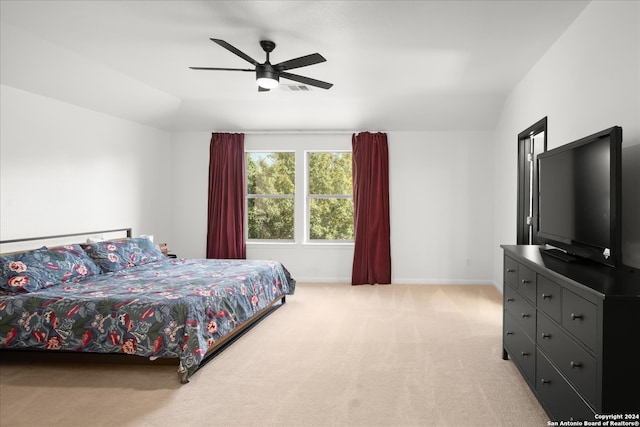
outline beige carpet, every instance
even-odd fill
[[[548,419],[512,362],[501,360],[502,305],[500,293],[491,286],[422,286],[416,285],[356,286],[337,284],[301,284],[284,305],[193,376],[189,384],[179,385],[175,366],[83,362],[79,364],[56,362],[3,360],[0,372],[0,426],[409,426],[546,426]]]

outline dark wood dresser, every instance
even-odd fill
[[[627,267],[612,268],[587,261],[566,262],[542,253],[539,246],[502,245],[504,256],[503,360],[512,359],[551,419],[558,421],[583,420],[601,420],[600,414],[619,414],[622,420],[636,422],[640,407],[640,270]]]

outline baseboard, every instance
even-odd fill
[[[294,276],[296,282],[305,283],[346,283],[351,284],[351,277],[323,277],[313,276],[309,277],[301,276]]]
[[[415,285],[490,285],[495,286],[500,290],[492,280],[454,279],[392,279],[392,284]],[[315,276],[311,277],[296,277],[295,278],[297,282],[304,283],[351,283],[351,277],[340,278],[332,277],[319,277]]]
[[[493,285],[493,281],[489,280],[479,279],[396,279],[392,281],[395,284],[427,285]]]

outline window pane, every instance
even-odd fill
[[[353,203],[352,199],[337,199],[333,198],[319,199],[314,198],[310,200],[310,229],[309,238],[323,240],[353,240],[354,228],[353,207]]]
[[[295,152],[247,152],[246,157],[247,163],[246,168],[247,190],[247,222],[248,226],[247,239],[268,240],[294,240],[294,208],[295,176]],[[279,196],[277,198],[267,196]]]
[[[294,200],[290,198],[279,199],[267,198],[250,198],[248,201],[248,239],[273,239],[294,240]]]
[[[309,195],[352,195],[352,158],[350,152],[313,152],[308,154],[309,182]]]
[[[271,153],[253,152],[247,154],[247,194],[269,194],[273,195],[290,194],[294,194],[295,188],[295,153],[291,152],[273,152]]]

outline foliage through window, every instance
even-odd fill
[[[295,152],[249,152],[246,156],[247,196],[247,235],[249,240],[294,240],[294,208],[295,186]]]
[[[353,240],[354,230],[352,186],[352,159],[351,152],[307,152],[307,180],[308,184],[307,191],[307,211],[308,237],[310,241],[318,240],[331,241],[341,240],[346,241]]]
[[[304,160],[304,172],[298,175],[299,182],[306,175],[306,195],[296,199],[296,152],[291,151],[273,152],[252,152],[246,152],[247,208],[247,238],[251,241],[295,241],[303,238],[309,242],[321,242],[352,241],[354,232],[352,184],[351,151],[309,151],[298,159],[300,170]],[[304,230],[295,231],[296,215],[300,218],[299,224],[305,224]],[[300,206],[296,206],[297,199]]]

